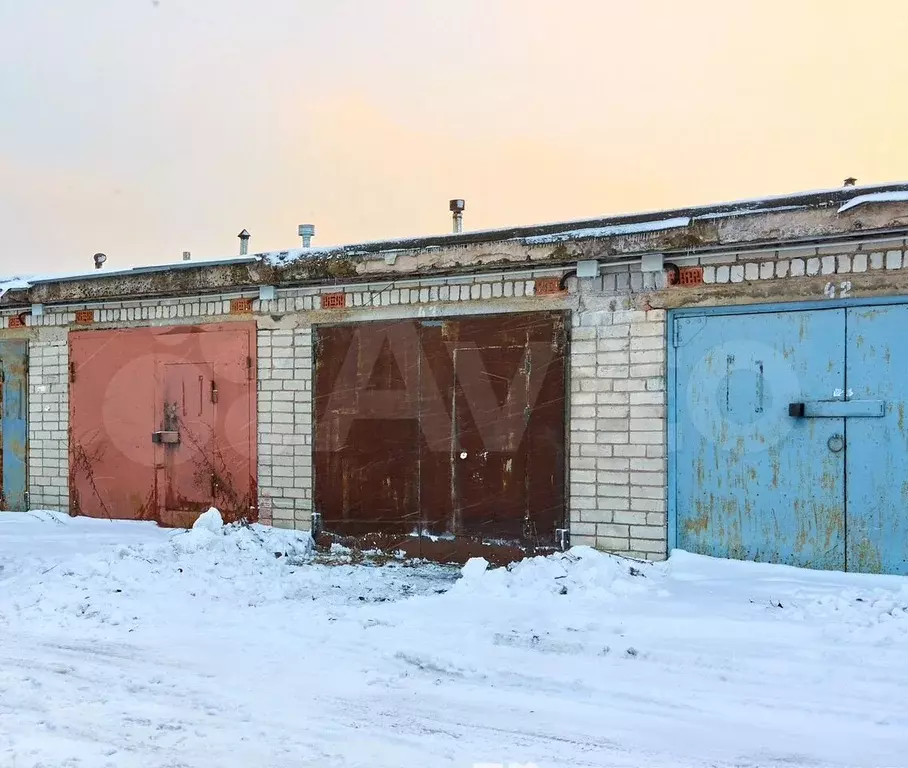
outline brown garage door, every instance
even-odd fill
[[[316,329],[315,417],[316,421],[315,504],[326,531],[346,537],[375,538],[386,546],[420,547],[423,554],[442,554],[482,542],[522,549],[547,549],[556,545],[556,530],[564,525],[565,318],[563,313],[531,313],[439,320],[401,321],[324,326]]]

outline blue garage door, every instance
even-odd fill
[[[26,490],[27,408],[27,340],[5,340],[0,342],[0,386],[2,390],[2,404],[0,408],[0,462],[2,466],[2,487],[0,491],[0,509],[27,510]]]
[[[904,428],[908,357],[908,305],[751,314],[688,316],[674,320],[676,374],[673,398],[677,547],[698,553],[819,568],[896,573],[908,573],[908,433]]]

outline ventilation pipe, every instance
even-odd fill
[[[458,234],[462,233],[463,217],[463,212],[465,208],[465,201],[462,199],[452,199],[449,203],[449,208],[452,213],[453,221],[453,233]]]
[[[182,253],[182,257],[183,261],[190,261],[191,259],[191,252],[189,251],[183,251]]]
[[[95,269],[101,269],[107,258],[105,254],[98,252],[100,253],[95,253],[93,257]]]
[[[248,244],[250,237],[250,233],[245,229],[239,233],[238,237],[240,240],[240,255],[244,256],[248,254]]]
[[[309,248],[311,244],[311,239],[315,234],[315,226],[311,224],[300,224],[298,228],[298,234],[301,239],[302,248]]]

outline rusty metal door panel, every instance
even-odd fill
[[[72,513],[94,517],[136,519],[154,519],[156,515],[153,448],[149,436],[153,428],[154,372],[153,336],[148,328],[132,331],[91,331],[71,332],[69,336],[70,348],[70,508]]]
[[[459,530],[455,520],[456,495],[453,484],[454,477],[452,464],[454,427],[453,401],[455,390],[454,360],[450,345],[457,338],[458,326],[457,321],[439,320],[420,322],[420,340],[424,356],[420,372],[420,414],[431,431],[437,430],[440,434],[429,442],[424,436],[424,430],[420,430],[419,477],[421,533],[435,540],[435,544],[428,552],[437,559],[441,559],[452,550],[462,551],[462,543],[453,541]],[[423,550],[427,542],[431,539],[423,538]]]
[[[27,370],[28,348],[26,340],[5,340],[0,343],[0,383],[2,387],[2,418],[0,424],[2,435],[2,446],[0,450],[0,465],[2,469],[2,493],[0,497],[0,508],[7,510],[27,510],[27,476],[26,472],[27,438]]]
[[[418,412],[417,330],[411,324],[375,323],[317,328],[315,358],[315,508],[321,512],[325,529],[344,536],[359,536],[378,533],[405,538],[420,531],[418,470],[420,439]]]
[[[844,310],[819,310],[753,315],[683,317],[675,320],[676,388],[673,397],[676,451],[676,503],[678,547],[698,553],[827,569],[845,568],[844,452],[838,451],[836,438],[845,434],[844,418],[800,419],[789,416],[789,403],[832,399],[845,392]]]
[[[406,536],[424,534],[444,540],[459,537],[515,543],[525,546],[552,546],[564,518],[564,317],[559,312],[435,321],[404,321],[325,327],[316,329],[316,476],[315,503],[328,531],[346,535],[383,534]]]
[[[846,558],[848,571],[908,574],[908,427],[905,414],[908,407],[908,335],[908,305],[852,308],[847,309],[846,398],[852,401],[881,401],[883,416],[879,418],[847,418],[843,436],[845,441],[847,530],[846,541]]]
[[[457,339],[449,344],[454,362],[456,385],[453,398],[453,422],[455,426],[452,456],[454,499],[454,530],[461,535],[504,541],[518,541],[529,548],[554,546],[556,528],[563,526],[564,405],[564,326],[562,314],[468,318],[458,322]]]
[[[154,519],[165,525],[189,526],[207,506],[216,505],[227,519],[256,518],[255,326],[252,322],[193,326],[76,332],[70,335],[72,366],[70,392],[71,428],[71,501],[73,513],[116,518]]]
[[[558,546],[560,542],[557,529],[566,528],[565,509],[565,483],[566,409],[567,318],[564,314],[552,315],[549,324],[540,323],[528,330],[528,360],[530,371],[527,382],[527,397],[531,410],[521,449],[529,459],[526,481],[526,494],[530,513],[526,521],[525,539],[536,542],[540,545]]]

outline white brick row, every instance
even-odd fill
[[[842,274],[861,273],[877,270],[898,270],[908,267],[908,257],[902,249],[820,255],[818,248],[818,254],[813,256],[724,264],[712,264],[712,257],[704,257],[699,260],[703,268],[703,279],[705,284],[721,284],[794,277],[809,277]],[[785,252],[779,252],[783,257]]]

